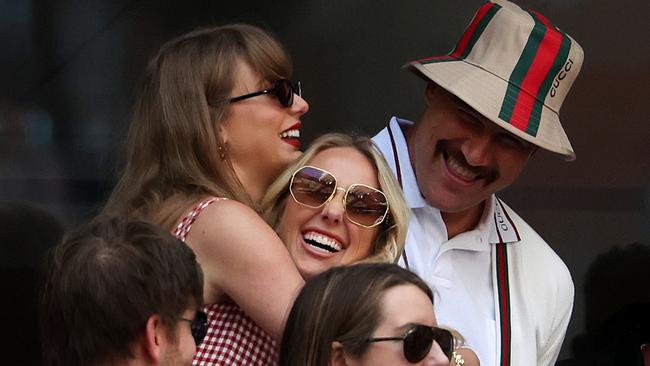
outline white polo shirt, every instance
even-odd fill
[[[549,255],[551,262],[559,261],[558,271],[563,272],[559,281],[565,288],[568,276],[568,291],[564,291],[568,300],[568,314],[565,300],[558,315],[562,320],[558,324],[553,323],[554,339],[537,341],[509,340],[512,337],[525,335],[515,333],[514,329],[531,328],[532,337],[540,336],[533,324],[541,319],[532,319],[526,315],[524,320],[506,331],[509,341],[502,342],[502,321],[499,306],[497,279],[495,269],[495,246],[499,243],[515,243],[517,252],[509,255],[519,258],[521,225],[525,226],[524,232],[532,231],[515,213],[493,195],[487,200],[481,220],[475,229],[460,234],[449,240],[445,225],[438,209],[430,206],[421,195],[410,161],[406,142],[400,125],[410,125],[414,123],[393,117],[388,127],[375,136],[373,140],[388,162],[401,184],[412,213],[406,244],[405,253],[400,260],[399,264],[418,274],[433,289],[435,313],[439,324],[458,330],[465,338],[468,346],[474,350],[484,366],[501,364],[501,343],[508,343],[513,346],[511,365],[553,364],[559,351],[570,314],[573,296],[573,288],[566,267],[534,232],[526,237],[535,242],[526,253],[541,250],[541,262]],[[520,296],[513,296],[514,300],[507,307],[517,307],[517,312],[508,322],[521,318],[516,303]],[[510,286],[517,293],[520,283],[527,287],[526,280]],[[510,276],[516,276],[517,266],[509,265]],[[559,326],[559,346],[557,336],[556,326]],[[539,311],[548,312],[548,306]],[[538,278],[534,275],[533,282],[538,282]]]

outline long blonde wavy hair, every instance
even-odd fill
[[[332,133],[323,135],[314,141],[301,157],[293,163],[271,184],[262,200],[262,207],[265,219],[271,227],[277,228],[289,194],[289,186],[292,174],[300,168],[306,165],[319,153],[325,150],[336,147],[349,147],[355,149],[365,156],[368,160],[377,170],[379,186],[386,196],[389,204],[389,212],[385,220],[380,226],[380,230],[373,242],[371,255],[362,262],[395,262],[403,251],[409,220],[410,210],[405,201],[403,193],[390,168],[381,154],[368,137],[357,137],[341,134]]]
[[[223,142],[218,132],[218,126],[227,115],[229,106],[216,103],[229,97],[234,86],[238,62],[246,62],[263,80],[274,81],[280,78],[290,78],[292,67],[286,52],[275,38],[262,29],[247,24],[233,24],[225,26],[202,28],[180,36],[164,44],[147,66],[136,101],[127,141],[127,161],[126,166],[104,209],[104,213],[111,215],[126,215],[148,220],[170,229],[190,204],[207,195],[236,199],[260,212],[258,203],[253,201],[236,175],[229,158],[221,152]]]

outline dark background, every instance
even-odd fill
[[[295,78],[301,80],[311,109],[303,119],[303,143],[322,133],[334,130],[375,134],[394,115],[416,120],[422,110],[424,82],[399,68],[406,61],[449,52],[482,1],[414,0],[405,1],[383,0],[332,1],[328,0],[226,2],[222,1],[83,0],[0,0],[0,217],[1,227],[0,264],[2,271],[3,320],[15,327],[4,355],[19,355],[26,364],[35,354],[33,285],[42,254],[63,232],[94,215],[112,187],[119,165],[135,86],[148,58],[165,40],[198,26],[246,21],[274,31],[294,58]],[[535,155],[521,178],[501,196],[545,238],[570,267],[576,287],[575,309],[561,358],[572,357],[571,339],[585,330],[585,298],[583,294],[584,275],[596,256],[615,246],[625,246],[633,242],[650,243],[650,128],[648,110],[650,50],[648,46],[650,2],[646,0],[611,1],[597,0],[518,1],[520,5],[536,9],[581,43],[585,51],[585,64],[562,110],[562,120],[579,159],[569,164],[545,151]],[[643,277],[634,291],[650,294],[650,279]]]

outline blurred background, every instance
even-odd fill
[[[149,57],[169,38],[203,25],[248,21],[274,32],[293,56],[296,80],[301,80],[311,109],[303,118],[303,144],[322,133],[336,130],[374,135],[394,115],[417,120],[423,106],[424,82],[399,68],[407,61],[449,52],[482,1],[411,0],[407,1],[377,0],[335,1],[318,0],[256,1],[50,0],[0,0],[0,226],[1,230],[0,260],[3,300],[3,321],[11,331],[11,342],[3,342],[3,354],[21,364],[37,364],[35,283],[44,252],[58,241],[64,231],[94,216],[111,190],[124,157],[123,148],[135,87]],[[649,2],[645,0],[610,1],[598,0],[521,0],[519,4],[539,11],[580,42],[585,51],[585,64],[562,110],[561,117],[578,157],[576,162],[566,163],[550,153],[538,152],[518,181],[500,195],[545,238],[570,268],[576,287],[575,309],[560,359],[569,359],[590,346],[589,335],[631,304],[643,303],[640,311],[650,315],[650,276],[641,270],[650,264],[646,250],[650,241],[650,122],[647,97],[650,90]],[[592,304],[585,295],[586,276],[596,257],[625,252],[634,242],[631,265],[621,265],[621,272],[634,271],[596,292],[602,295]]]

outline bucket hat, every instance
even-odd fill
[[[542,15],[534,11],[526,10],[513,3],[503,0],[493,0],[486,3],[479,9],[454,49],[448,55],[431,57],[406,63],[405,67],[428,80],[432,81],[458,97],[481,114],[511,133],[542,148],[561,155],[567,160],[575,160],[575,153],[561,124],[559,116],[560,108],[582,65],[584,53],[580,45],[572,38],[553,25]]]

